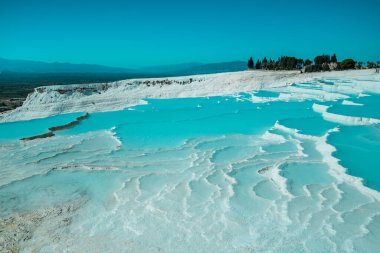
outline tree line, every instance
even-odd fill
[[[340,70],[357,69],[361,69],[364,67],[363,62],[357,62],[350,58],[339,62],[335,53],[332,56],[324,54],[315,57],[313,61],[309,59],[304,60],[299,58],[288,56],[282,56],[275,60],[266,57],[259,59],[255,62],[251,56],[248,62],[248,69],[280,70],[300,70],[304,72],[312,72],[323,71]],[[367,68],[380,68],[380,61],[375,62],[367,62]]]

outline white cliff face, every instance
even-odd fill
[[[74,112],[88,112],[121,110],[126,107],[144,103],[143,98],[165,98],[198,97],[221,95],[228,95],[240,92],[281,87],[278,91],[290,92],[290,97],[304,99],[317,98],[330,100],[346,98],[334,92],[343,91],[349,93],[359,93],[369,91],[380,92],[379,85],[358,80],[358,85],[352,85],[328,87],[329,91],[324,90],[315,92],[311,95],[303,95],[305,91],[299,88],[290,87],[290,84],[306,82],[323,78],[343,78],[347,76],[354,77],[373,75],[372,71],[365,70],[361,71],[351,71],[316,73],[301,74],[297,71],[248,71],[216,74],[166,78],[134,79],[107,83],[72,85],[40,87],[35,89],[34,93],[30,94],[22,106],[12,111],[0,115],[0,122],[8,122],[20,120],[27,120]]]
[[[108,83],[54,86],[36,88],[34,93],[28,96],[22,107],[2,115],[1,121],[5,122],[8,121],[25,120],[50,116],[65,113],[84,111],[88,112],[121,110],[126,107],[138,104],[145,103],[140,99],[150,98],[196,97],[214,95],[224,95],[244,91],[259,89],[272,86],[281,85],[286,85],[289,79],[296,76],[298,72],[279,72],[274,74],[270,72],[264,72],[248,71],[246,72],[226,73],[218,74],[181,77],[148,79],[140,79],[126,80]],[[276,78],[278,82],[273,82]]]

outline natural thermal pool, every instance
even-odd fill
[[[46,118],[0,124],[0,251],[13,247],[22,252],[376,252],[380,247],[380,170],[380,125],[375,122],[380,119],[380,95],[373,92],[359,93],[343,85],[351,87],[366,80],[333,80],[298,83],[288,87],[240,93],[229,96],[215,96],[195,98],[145,99],[147,103],[112,112],[94,112],[78,125],[55,133],[53,137],[20,142],[21,138],[45,133],[49,127],[66,124],[86,112],[69,113]],[[380,85],[379,77],[370,80]]]

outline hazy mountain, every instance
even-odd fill
[[[177,73],[179,73],[182,75],[205,74],[219,73],[226,72],[231,72],[242,71],[247,69],[247,63],[242,61],[233,61],[231,62],[214,63],[206,64],[201,64],[193,66],[178,70]]]
[[[35,74],[40,74],[59,73],[63,74],[68,73],[73,74],[77,73],[96,74],[106,73],[111,74],[136,74],[137,76],[141,76],[141,74],[149,74],[148,76],[158,76],[167,75],[169,76],[178,75],[207,74],[214,73],[226,72],[241,71],[246,69],[246,62],[238,61],[205,64],[199,63],[190,63],[169,65],[146,67],[138,69],[117,68],[92,64],[78,64],[54,62],[50,63],[37,61],[19,60],[12,60],[0,58],[0,73],[12,73]]]
[[[184,63],[182,64],[162,65],[158,66],[154,66],[144,67],[137,70],[140,72],[159,73],[171,73],[180,72],[186,70],[203,65],[202,63]]]
[[[233,62],[212,63],[208,64],[196,63],[178,64],[174,65],[156,66],[144,68],[138,70],[141,71],[151,73],[166,73],[172,75],[185,75],[202,74],[206,74],[226,72],[232,72],[245,70],[247,67],[247,63],[242,61],[231,61]]]
[[[12,60],[0,58],[0,72],[7,72],[30,73],[128,73],[132,71],[130,69],[120,68],[116,68],[99,65],[91,64],[76,64],[55,62],[51,63],[37,61],[19,60]]]

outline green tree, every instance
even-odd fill
[[[304,63],[306,67],[307,66],[308,66],[312,64],[312,61],[308,59],[306,59]]]
[[[248,61],[248,69],[254,69],[254,62],[252,57],[250,57],[250,59]]]
[[[336,63],[337,63],[337,58],[335,52],[331,58],[331,62]]]
[[[260,60],[257,60],[256,65],[256,69],[261,69],[261,64]]]
[[[324,63],[330,63],[330,56],[328,55],[323,55],[315,57],[314,61],[316,65],[322,65]]]
[[[262,61],[262,65],[261,63],[262,67],[261,65],[262,69],[266,69],[267,67],[268,61],[266,57],[264,57]]]
[[[284,61],[285,69],[288,70],[296,69],[297,67],[297,59],[294,57],[284,57]]]
[[[341,64],[341,68],[344,70],[351,69],[355,69],[355,66],[356,62],[352,59],[347,59],[343,60]]]
[[[297,68],[298,69],[302,69],[302,68],[304,65],[304,60],[302,59],[297,59],[296,69]]]
[[[367,64],[367,68],[371,69],[372,68],[376,68],[376,63],[374,62],[368,61]]]

